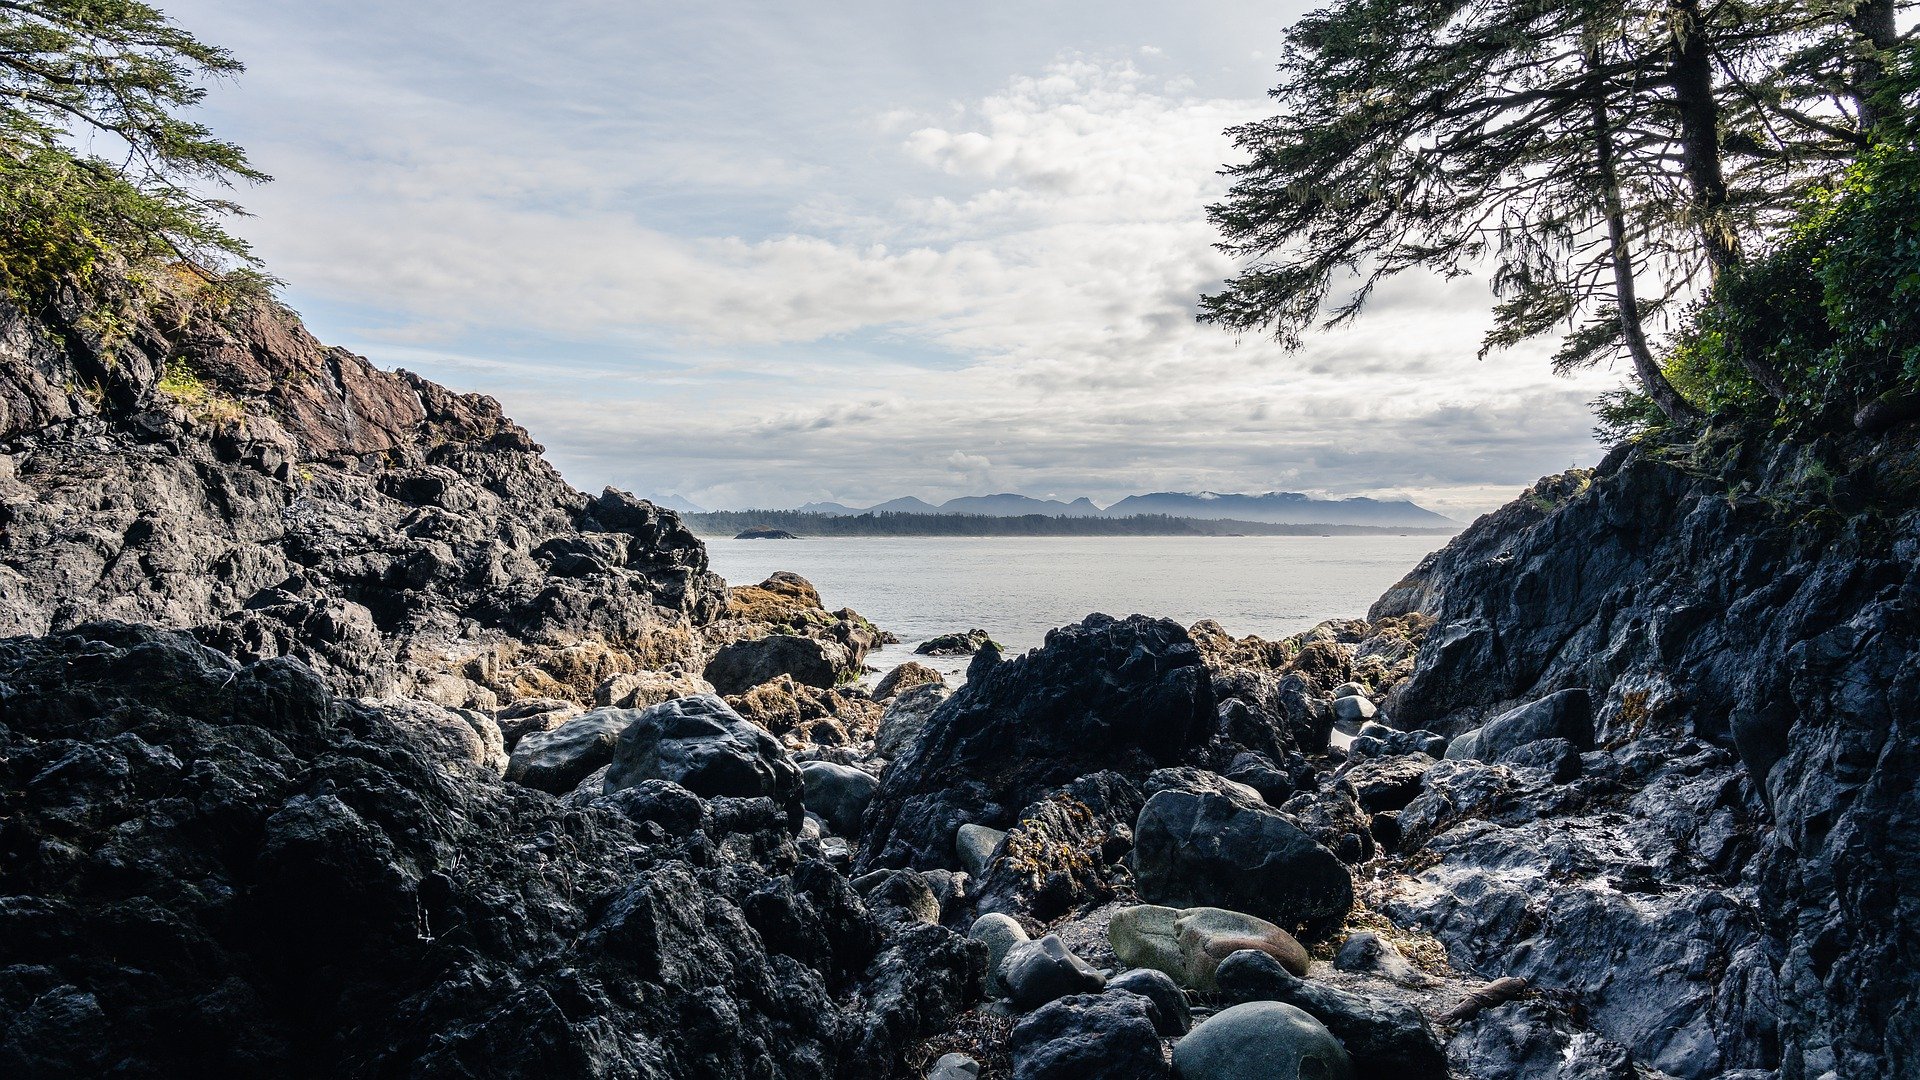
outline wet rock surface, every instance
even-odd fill
[[[613,490],[592,498],[568,487],[496,405],[319,345],[284,311],[172,312],[109,342],[67,319],[0,306],[0,636],[0,732],[0,1072],[9,1075],[483,1075],[719,1077],[975,1075],[1082,1076],[1222,1076],[1356,1073],[1492,1079],[1903,1077],[1920,1029],[1920,957],[1910,933],[1920,726],[1920,458],[1910,432],[1797,446],[1740,430],[1616,450],[1599,468],[1548,479],[1429,558],[1369,612],[1271,642],[1150,619],[1091,616],[1013,659],[982,640],[959,690],[905,667],[868,692],[862,662],[887,636],[792,573],[726,589],[675,515]],[[192,407],[159,389],[179,364],[209,393]]]
[[[784,815],[768,799],[704,799],[658,780],[575,811],[407,733],[382,706],[339,698],[297,660],[240,664],[174,632],[99,623],[49,638],[0,640],[0,742],[8,895],[0,904],[0,996],[10,1011],[0,1063],[11,1076],[86,1076],[114,1069],[158,1075],[267,1073],[469,1075],[476,1069],[526,1075],[794,1076],[887,1075],[903,1046],[946,1023],[978,988],[980,957],[937,926],[902,933],[874,920],[838,874],[795,849]]]

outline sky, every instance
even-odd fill
[[[1034,0],[961,4],[812,0],[808,3],[437,0],[161,0],[176,21],[248,63],[244,77],[216,85],[199,118],[244,146],[275,182],[239,193],[252,215],[238,224],[315,333],[376,362],[498,397],[576,486],[681,496],[710,509],[1015,492],[1102,502],[1151,490],[1292,491],[1408,498],[1460,518],[1494,508],[1539,476],[1598,459],[1588,403],[1621,375],[1553,376],[1543,346],[1475,359],[1490,302],[1484,279],[1404,278],[1381,290],[1357,325],[1314,336],[1297,352],[1194,322],[1197,299],[1234,272],[1204,215],[1236,153],[1224,129],[1264,115],[1284,27],[1309,4]]]

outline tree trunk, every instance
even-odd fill
[[[1715,93],[1711,52],[1698,0],[1672,0],[1669,9],[1670,44],[1669,83],[1678,120],[1682,175],[1691,195],[1690,206],[1713,281],[1740,263],[1741,255],[1738,236],[1728,216],[1729,196],[1720,153],[1719,106]],[[1784,398],[1788,391],[1778,371],[1738,342],[1735,350],[1742,366],[1771,397]]]
[[[1876,141],[1877,130],[1886,118],[1876,106],[1873,97],[1886,71],[1882,54],[1896,45],[1899,37],[1895,17],[1896,0],[1860,0],[1848,18],[1849,27],[1859,36],[1861,45],[1871,50],[1859,58],[1849,74],[1848,92],[1855,102],[1862,136],[1869,142]]]
[[[1597,171],[1609,240],[1609,255],[1615,283],[1615,305],[1623,336],[1638,378],[1646,392],[1669,420],[1680,421],[1699,415],[1664,376],[1646,341],[1638,300],[1624,210],[1615,161],[1616,151],[1603,88],[1596,85],[1590,95]],[[1597,69],[1597,57],[1589,53],[1589,67]]]

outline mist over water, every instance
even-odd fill
[[[1449,537],[1423,536],[1297,537],[820,538],[791,541],[707,539],[712,568],[734,585],[757,583],[776,570],[794,571],[815,584],[828,608],[850,607],[902,640],[870,658],[882,670],[912,657],[913,645],[942,633],[983,627],[1013,653],[1038,646],[1049,629],[1079,620],[1093,611],[1121,617],[1134,612],[1171,618],[1184,626],[1211,617],[1236,636],[1284,637],[1332,617],[1363,617],[1371,603]],[[934,664],[950,674],[965,669],[963,658]]]

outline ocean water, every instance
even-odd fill
[[[778,569],[796,572],[816,585],[828,609],[850,607],[902,640],[869,658],[882,671],[913,657],[912,646],[939,634],[982,627],[1013,653],[1040,645],[1047,631],[1096,611],[1116,616],[1139,613],[1170,618],[1184,626],[1211,617],[1236,636],[1284,637],[1332,617],[1363,617],[1370,604],[1449,538],[1442,536],[1155,537],[817,538],[790,541],[707,539],[712,569],[734,585],[757,583]],[[965,658],[933,664],[950,674],[964,670]]]

